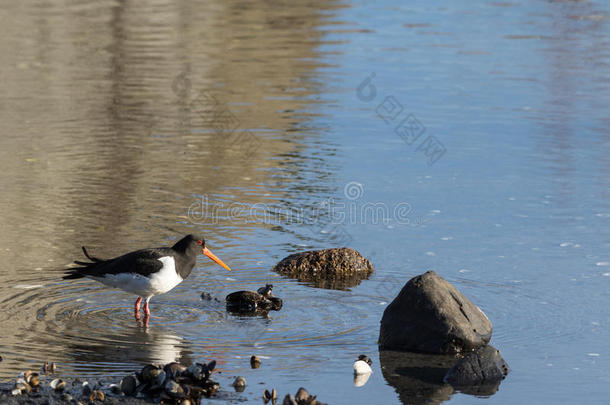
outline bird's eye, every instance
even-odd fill
[[[198,245],[202,245],[203,243],[203,241],[202,240],[198,240],[197,243]]]

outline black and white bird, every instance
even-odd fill
[[[372,361],[368,356],[364,355],[359,355],[353,366],[355,375],[356,374],[365,374],[372,373],[372,367],[371,369]]]
[[[364,355],[359,355],[353,366],[354,371],[354,375],[353,382],[355,387],[360,387],[366,384],[371,375],[373,371],[371,367],[372,361],[368,356]]]
[[[138,321],[141,301],[145,298],[144,311],[146,319],[150,316],[149,303],[151,297],[168,292],[189,276],[196,262],[196,257],[199,251],[226,269],[231,269],[205,246],[205,239],[201,236],[190,234],[181,239],[171,247],[150,248],[135,251],[107,260],[100,259],[89,255],[86,249],[82,247],[84,254],[91,262],[74,261],[79,267],[68,269],[63,279],[78,279],[86,277],[93,279],[111,287],[117,288],[130,293],[136,294],[138,298],[135,303],[135,314]]]

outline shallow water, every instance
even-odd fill
[[[609,6],[601,2],[558,1],[512,2],[413,2],[401,6],[386,2],[328,2],[324,7],[306,2],[177,2],[158,0],[145,3],[97,1],[54,4],[32,1],[5,4],[0,11],[3,91],[0,97],[0,217],[0,262],[1,379],[47,360],[58,362],[62,376],[122,376],[147,362],[218,360],[222,387],[240,373],[250,382],[243,396],[257,404],[264,388],[278,387],[281,396],[303,386],[328,403],[411,403],[382,375],[376,341],[382,311],[409,278],[432,268],[455,285],[486,312],[494,324],[493,345],[499,348],[512,370],[495,395],[483,400],[496,403],[605,403],[610,381],[608,305],[610,276],[609,123]],[[202,257],[192,275],[172,292],[153,298],[150,328],[139,327],[130,313],[135,298],[88,281],[68,283],[60,279],[61,269],[82,256],[80,245],[86,245],[95,256],[108,257],[143,247],[171,244],[178,236],[195,231],[205,234],[211,249],[234,269],[230,274]],[[341,291],[320,289],[275,275],[269,268],[290,252],[344,245],[356,248],[372,261],[377,272],[354,289]],[[285,307],[267,318],[228,316],[222,302],[201,300],[203,291],[222,301],[227,293],[272,282]],[[353,388],[351,365],[361,352],[372,356],[374,373],[365,386]],[[449,392],[432,402],[472,403],[477,397]],[[263,355],[263,367],[250,371],[248,357]]]

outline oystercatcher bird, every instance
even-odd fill
[[[80,267],[68,269],[63,279],[77,279],[88,277],[111,287],[117,288],[138,295],[135,305],[135,316],[138,321],[141,301],[145,297],[144,311],[146,319],[150,316],[149,303],[151,297],[168,292],[189,276],[196,262],[196,256],[200,251],[225,269],[230,270],[228,266],[208,249],[205,245],[205,239],[201,236],[189,234],[170,247],[151,248],[134,251],[111,259],[105,260],[90,256],[83,245],[82,250],[90,262],[74,261]]]

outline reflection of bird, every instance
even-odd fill
[[[196,235],[187,235],[171,247],[152,248],[135,251],[112,259],[104,260],[90,256],[83,246],[83,251],[85,255],[91,262],[74,261],[82,267],[69,269],[63,279],[77,279],[85,277],[89,277],[108,286],[120,289],[138,295],[135,305],[135,316],[139,319],[140,304],[144,296],[145,300],[144,306],[145,320],[150,314],[148,303],[152,296],[168,292],[185,279],[191,272],[196,262],[196,256],[199,250],[218,264],[228,270],[231,269],[217,257],[206,247],[204,238]]]

